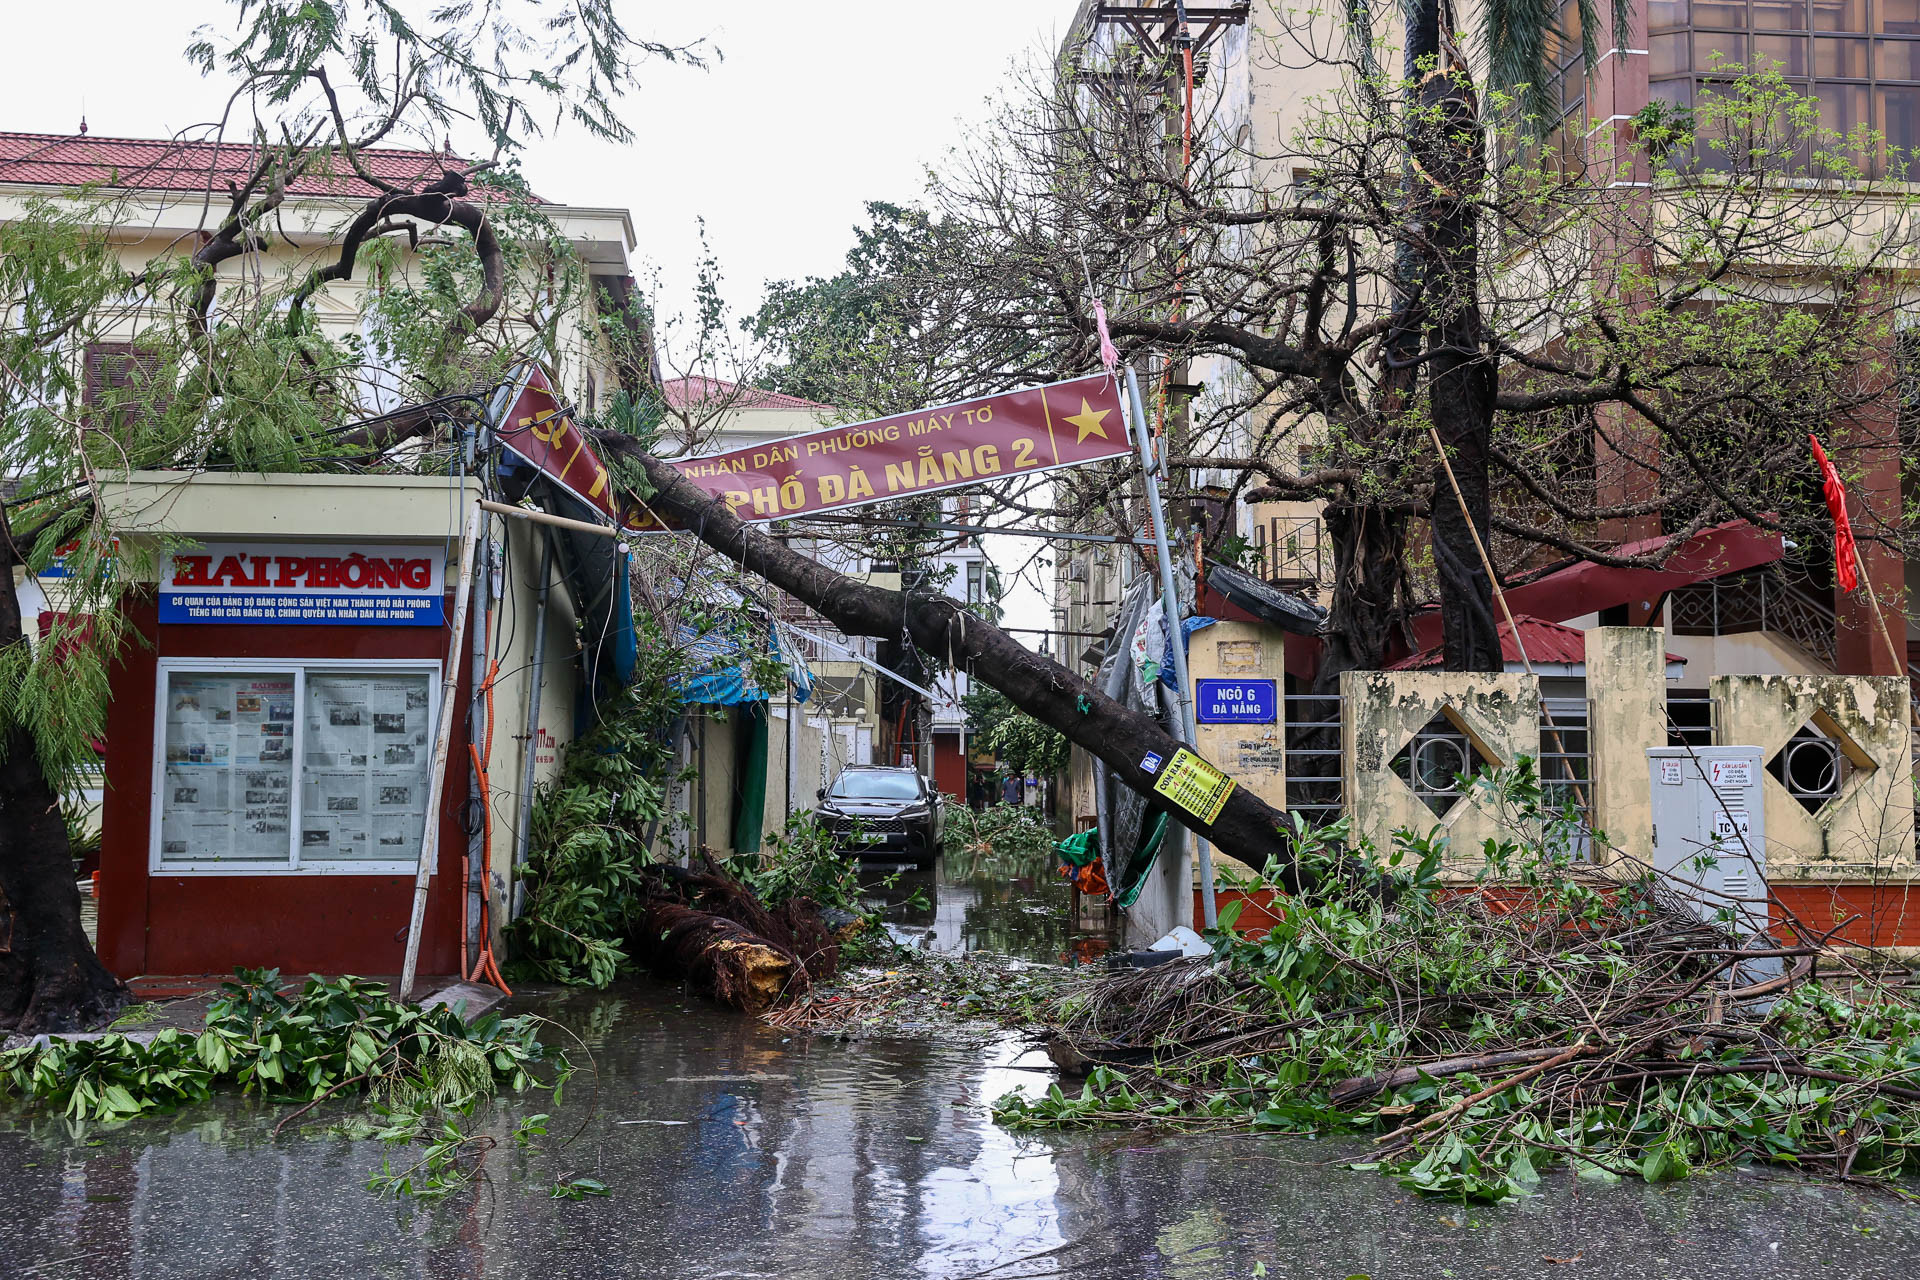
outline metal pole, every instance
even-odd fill
[[[475,571],[480,585],[478,602],[474,607],[475,623],[470,662],[471,673],[468,724],[469,741],[477,745],[485,744],[488,728],[483,692],[490,635],[492,564],[491,522],[482,516]],[[491,891],[486,839],[487,823],[485,815],[468,838],[468,870],[463,907],[467,914],[474,955],[463,959],[463,976],[470,970],[469,959],[477,962],[489,947],[481,926],[492,923],[485,906]],[[470,762],[468,770],[471,795],[477,798],[481,795],[478,771]],[[482,759],[479,767],[491,768],[491,759]]]
[[[416,975],[419,947],[428,892],[438,850],[441,821],[440,809],[444,792],[458,681],[465,643],[475,555],[482,512],[477,502],[470,512],[463,534],[450,651],[444,670],[436,738],[432,755],[422,846],[417,871],[398,997],[408,1000]]]
[[[531,831],[531,814],[539,733],[539,721],[543,691],[546,618],[551,586],[552,542],[550,537],[539,533],[542,544],[539,583],[525,713],[525,743],[512,869],[513,881],[510,917],[517,920],[524,909],[525,887],[520,874],[528,859]]]
[[[796,780],[794,748],[795,723],[794,683],[789,675],[786,693],[786,712],[784,726],[784,736],[785,757],[784,800],[782,816],[783,827],[787,816],[794,812],[793,799],[794,784]]]
[[[1145,412],[1135,370],[1130,363],[1125,370],[1136,444],[1142,466],[1143,484],[1153,530],[1163,595],[1163,606],[1171,634],[1170,645],[1182,721],[1177,731],[1191,746],[1196,743],[1197,733],[1179,603],[1166,530],[1166,520],[1147,434]],[[1203,920],[1209,930],[1217,925],[1214,874],[1209,843],[1195,833],[1201,876]]]

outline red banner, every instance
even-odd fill
[[[1100,374],[809,433],[671,463],[696,486],[723,501],[744,521],[759,522],[838,510],[1129,455],[1130,451],[1117,380]],[[497,439],[616,523],[636,530],[647,526],[644,513],[621,511],[606,469],[538,369],[530,370],[499,394],[493,415]]]
[[[536,366],[526,365],[516,383],[510,383],[497,394],[491,412],[496,440],[522,457],[617,524],[623,523],[615,502],[610,475],[567,409],[563,406],[544,374]]]
[[[752,523],[831,511],[1128,455],[1130,451],[1116,380],[1101,374],[805,434],[673,463],[694,485],[726,501],[737,516]]]

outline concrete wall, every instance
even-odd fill
[[[765,830],[769,833],[782,831],[791,812],[811,813],[817,802],[817,792],[824,784],[821,774],[824,740],[831,730],[831,721],[810,714],[807,706],[795,703],[789,720],[789,709],[782,699],[771,703]]]
[[[1822,661],[1779,634],[1768,632],[1749,632],[1718,636],[1666,635],[1667,650],[1686,660],[1686,683],[1691,687],[1704,687],[1711,678],[1721,675],[1795,675],[1824,673],[1829,669]]]
[[[1284,692],[1285,636],[1276,628],[1248,622],[1224,621],[1195,634],[1189,644],[1189,667],[1192,680],[1227,678],[1269,679],[1275,682],[1276,718],[1273,724],[1198,724],[1196,747],[1200,755],[1235,778],[1237,782],[1276,808],[1284,808],[1286,795],[1284,710],[1279,701]]]
[[[1651,854],[1651,789],[1646,750],[1667,745],[1664,635],[1660,629],[1643,627],[1602,627],[1586,632],[1586,659],[1590,714],[1588,741],[1594,789],[1593,824],[1606,838],[1605,844],[1596,843],[1596,856],[1605,863],[1620,853],[1645,861]]]
[[[1440,827],[1451,845],[1450,864],[1465,873],[1477,866],[1481,842],[1506,835],[1492,811],[1472,796],[1463,798],[1443,817],[1437,817],[1391,767],[1394,757],[1436,715],[1444,712],[1496,765],[1510,765],[1520,756],[1537,757],[1540,749],[1538,681],[1527,675],[1354,671],[1341,677],[1347,727],[1343,742],[1346,801],[1356,836],[1370,839],[1383,853],[1391,847],[1393,831],[1403,828],[1424,834]]]
[[[1718,743],[1759,746],[1763,760],[1771,760],[1803,724],[1813,719],[1830,736],[1843,736],[1843,749],[1856,766],[1840,794],[1815,813],[1810,813],[1771,775],[1763,782],[1770,880],[1870,879],[1915,873],[1909,683],[1902,677],[1756,675],[1716,677],[1709,686],[1716,701],[1715,737]]]
[[[513,889],[529,753],[534,791],[558,776],[573,735],[579,674],[576,625],[571,598],[562,583],[558,563],[551,563],[539,666],[534,665],[536,626],[540,621],[540,572],[543,546],[541,526],[522,520],[493,516],[487,524],[494,548],[494,594],[487,603],[488,663],[499,663],[493,691],[488,798],[492,836],[491,873],[488,886],[492,939],[497,955],[508,955],[500,933]],[[537,680],[540,690],[535,721],[529,725],[529,694]]]

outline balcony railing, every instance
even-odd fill
[[[1836,656],[1834,610],[1806,591],[1765,569],[1713,579],[1676,589],[1670,596],[1673,631],[1676,635],[1721,636],[1765,631],[1782,635],[1831,668]]]

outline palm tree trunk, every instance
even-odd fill
[[[1419,391],[1424,390],[1425,409],[1452,468],[1434,462],[1430,522],[1439,586],[1446,671],[1499,671],[1504,669],[1494,611],[1493,589],[1474,537],[1488,538],[1490,521],[1488,462],[1497,383],[1493,364],[1483,349],[1478,293],[1478,221],[1475,204],[1484,179],[1485,141],[1467,68],[1449,65],[1442,48],[1440,0],[1412,0],[1407,9],[1406,77],[1415,87],[1407,157],[1406,196],[1395,293],[1396,324],[1389,338],[1389,407],[1418,419]]]

